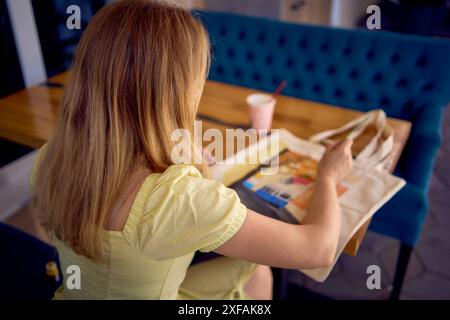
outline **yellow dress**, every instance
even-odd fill
[[[77,265],[81,271],[81,289],[68,289],[66,282],[55,298],[72,299],[249,299],[243,288],[257,267],[254,263],[227,257],[222,257],[190,266],[194,253],[198,250],[205,252],[213,251],[228,240],[238,231],[245,219],[247,210],[234,191],[217,182],[202,178],[200,172],[192,165],[173,165],[164,172],[150,174],[145,180],[135,198],[122,231],[106,231],[108,240],[104,248],[107,262],[96,262],[76,253],[64,243],[56,239],[54,243],[59,253],[63,275],[70,265]],[[31,180],[33,186],[34,169]]]

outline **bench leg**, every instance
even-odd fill
[[[288,276],[288,270],[279,268],[270,268],[272,269],[273,279],[273,300],[282,300],[286,299],[286,296],[289,279]]]
[[[397,300],[399,299],[404,280],[408,266],[412,251],[413,247],[403,242],[402,241],[400,248],[399,254],[396,267],[396,270],[394,278],[392,291],[390,297],[391,300]]]

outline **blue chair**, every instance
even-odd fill
[[[198,11],[198,15],[208,29],[212,43],[213,57],[209,78],[216,81],[272,92],[283,79],[289,81],[282,94],[363,111],[382,107],[388,116],[407,120],[413,123],[411,135],[396,169],[395,174],[405,179],[408,183],[393,199],[375,214],[370,229],[385,235],[399,239],[401,244],[391,298],[398,299],[412,249],[419,237],[428,208],[427,193],[436,153],[441,143],[440,129],[443,110],[450,100],[450,41],[438,40],[415,36],[365,30],[347,30],[287,23],[260,18],[221,13],[204,12]]]
[[[0,222],[0,255],[1,259],[0,268],[0,298],[13,299],[52,299],[56,290],[61,284],[62,280],[56,281],[55,278],[47,276],[45,267],[48,261],[54,261],[59,264],[58,252],[52,247],[37,239],[23,232]]]
[[[69,69],[72,62],[75,49],[81,37],[82,33],[89,21],[95,14],[99,10],[109,1],[106,0],[49,0],[45,1],[34,1],[33,8],[36,24],[38,31],[45,64],[48,77],[53,76]],[[82,13],[81,20],[82,30],[70,30],[65,26],[69,15],[65,12],[70,5],[75,5],[79,6]]]

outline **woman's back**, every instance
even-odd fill
[[[104,230],[103,259],[93,260],[77,253],[67,244],[53,237],[52,241],[58,250],[61,262],[62,270],[67,270],[69,266],[78,266],[80,270],[80,289],[72,288],[69,276],[65,281],[62,297],[66,299],[173,299],[182,298],[185,290],[199,298],[203,293],[183,288],[188,268],[196,250],[211,251],[220,246],[235,234],[245,220],[246,208],[240,202],[236,193],[220,184],[203,178],[195,167],[188,165],[173,165],[162,173],[151,173],[141,180],[137,179],[135,194],[131,193],[123,199],[125,203],[131,198],[125,222],[121,230]],[[238,297],[244,298],[243,286],[256,266],[251,263],[236,260],[233,264],[241,269],[245,268],[248,272],[240,272],[236,280],[228,282],[234,291],[238,290]],[[44,147],[38,155],[31,181],[32,187],[35,186],[35,172],[40,165]],[[222,289],[220,298],[224,298],[232,292]],[[206,276],[208,270],[203,270]]]
[[[81,273],[81,290],[71,289],[66,283],[63,289],[63,293],[59,298],[71,299],[178,299],[179,288],[183,281],[194,254],[192,253],[182,257],[160,260],[153,259],[132,246],[128,241],[125,235],[120,232],[109,232],[108,247],[108,260],[104,262],[97,262],[76,253],[64,243],[57,240],[53,243],[56,247],[59,253],[62,270],[66,270],[71,265],[79,266]]]
[[[61,241],[57,240],[53,242],[59,252],[62,269],[66,270],[71,264],[80,267],[81,277],[81,290],[71,289],[66,285],[64,289],[64,298],[69,299],[177,299],[178,289],[182,282],[193,255],[193,253],[185,256],[170,259],[156,260],[145,254],[134,245],[138,239],[132,235],[137,231],[140,219],[144,212],[145,200],[157,182],[159,174],[154,174],[147,177],[137,193],[127,214],[126,221],[121,231],[105,230],[104,256],[107,258],[103,261],[94,261],[76,253],[71,248]]]

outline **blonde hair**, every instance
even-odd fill
[[[154,172],[162,172],[172,164],[171,151],[175,142],[171,141],[171,133],[176,129],[187,129],[192,134],[199,101],[209,68],[209,42],[207,33],[201,23],[186,10],[157,1],[143,0],[123,0],[107,5],[96,14],[85,31],[77,48],[69,78],[62,101],[59,121],[53,137],[49,142],[37,173],[33,199],[38,217],[48,232],[69,245],[76,252],[92,259],[102,258],[104,228],[108,214],[121,186],[139,163]]]

